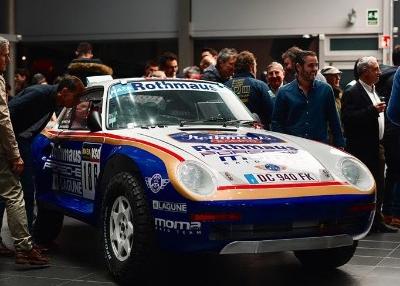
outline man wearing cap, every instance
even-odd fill
[[[333,66],[327,66],[322,69],[321,68],[321,73],[326,79],[328,84],[332,87],[334,94],[336,107],[339,113],[340,113],[341,105],[341,99],[343,92],[341,88],[340,87],[340,81],[342,72],[337,68]]]

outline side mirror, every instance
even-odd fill
[[[101,131],[102,129],[101,122],[101,118],[100,113],[96,110],[91,110],[93,111],[89,112],[87,120],[87,125],[90,131],[93,132]]]
[[[259,117],[257,113],[252,113],[252,116],[254,120],[260,123],[261,123],[260,117]]]

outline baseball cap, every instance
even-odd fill
[[[342,72],[337,68],[333,66],[326,66],[319,72],[322,72],[320,73],[324,75],[331,74],[341,74]]]

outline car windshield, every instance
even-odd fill
[[[108,107],[107,126],[111,129],[119,129],[152,126],[210,124],[225,124],[241,122],[249,122],[254,120],[248,110],[234,94],[228,89],[216,84],[200,82],[164,81],[146,81],[144,82],[129,82],[124,84],[120,83],[112,86],[109,90],[108,99]]]

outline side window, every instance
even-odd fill
[[[61,111],[59,122],[59,129],[68,129],[70,125],[71,121],[71,117],[73,112],[72,108],[65,108],[65,109],[62,113]]]
[[[87,118],[89,111],[89,110],[91,103],[90,101],[83,101],[73,108],[73,110],[71,119],[70,128],[68,129],[75,130],[86,130],[87,128]]]
[[[80,102],[76,107],[66,109],[60,116],[59,129],[80,130],[87,130],[87,118],[90,111],[94,109],[101,113],[102,103],[103,87],[90,90],[80,98]]]

